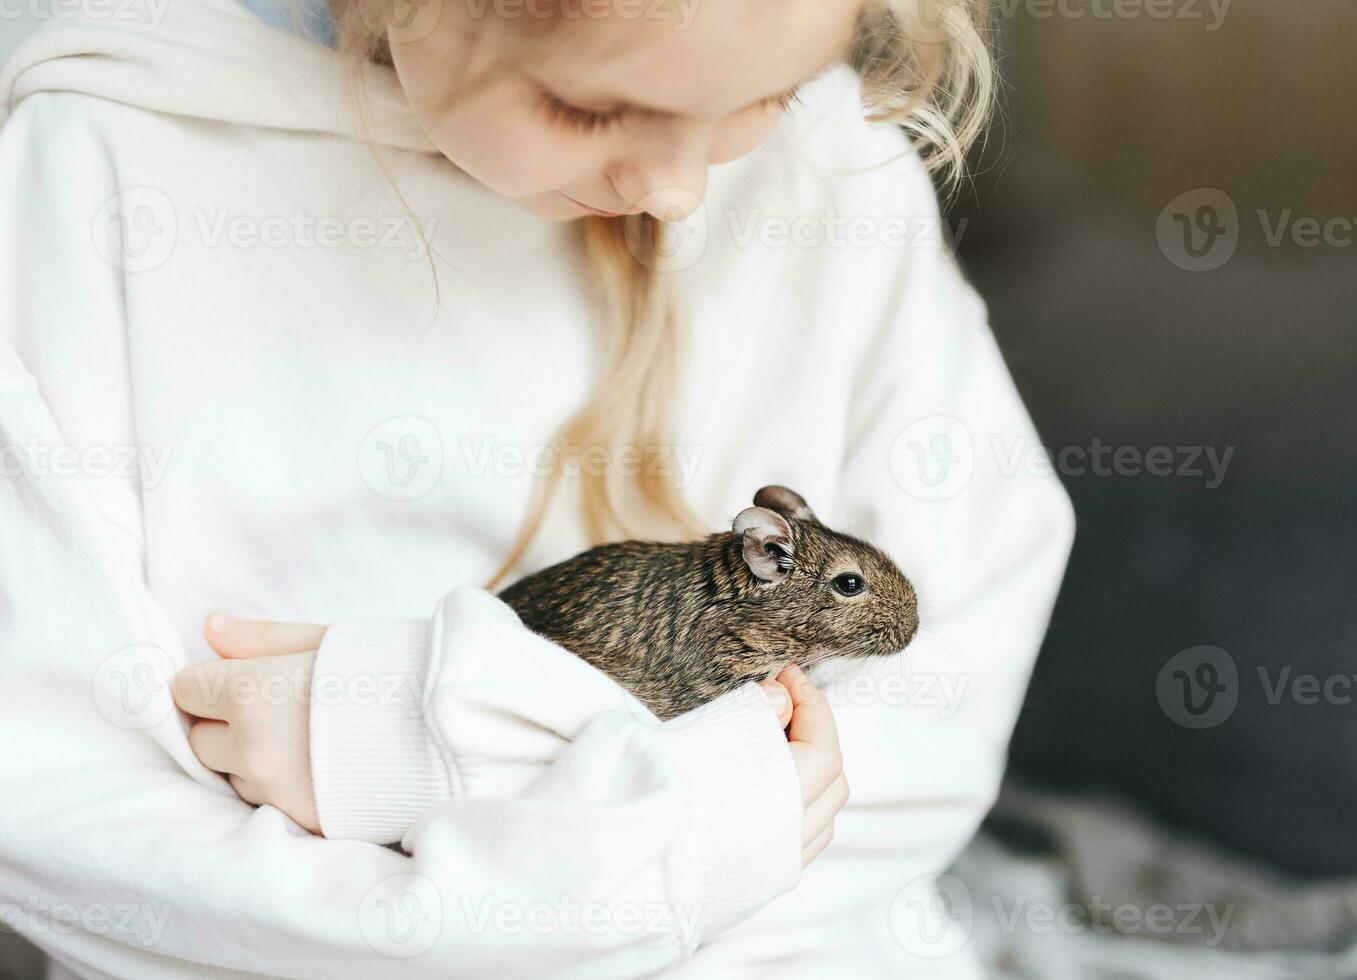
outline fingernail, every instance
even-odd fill
[[[221,611],[215,611],[207,618],[207,625],[209,629],[214,632],[224,632],[230,629],[235,623],[235,619],[228,613]]]
[[[776,684],[766,686],[761,684],[760,686],[770,706],[779,711],[790,703],[789,695],[785,688],[780,684]]]

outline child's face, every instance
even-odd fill
[[[485,186],[544,217],[567,220],[593,213],[624,214],[646,211],[670,221],[694,210],[705,192],[707,167],[747,154],[771,132],[794,88],[844,55],[862,0],[437,0],[438,19],[431,29],[416,17],[409,30],[391,30],[393,60],[407,96],[432,140],[451,161]],[[483,42],[487,25],[515,43]]]

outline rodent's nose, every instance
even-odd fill
[[[900,617],[900,624],[902,641],[901,649],[908,645],[914,638],[918,631],[920,624],[917,596],[911,584],[907,589],[905,605]]]
[[[904,630],[902,648],[909,645],[912,641],[917,633],[920,625],[917,609],[909,611],[904,618]]]

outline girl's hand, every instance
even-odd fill
[[[218,612],[208,617],[203,634],[222,660],[193,665],[176,675],[173,694],[178,707],[196,718],[189,731],[190,747],[205,766],[228,775],[231,786],[247,803],[273,805],[312,833],[320,833],[309,762],[309,710],[311,679],[317,650],[327,628],[323,625],[234,620]],[[802,866],[814,860],[832,840],[834,818],[849,798],[835,722],[823,695],[798,667],[790,666],[762,686],[776,702],[800,778],[804,808]]]
[[[196,756],[207,767],[227,775],[234,790],[248,803],[275,806],[312,833],[320,833],[309,761],[309,711],[311,682],[316,652],[327,627],[309,624],[236,621],[222,613],[214,613],[205,621],[204,636],[223,660],[192,665],[177,674],[172,692],[177,706],[195,718],[189,730],[189,743]]]
[[[833,839],[833,820],[848,799],[848,785],[844,774],[836,724],[828,704],[821,693],[799,667],[792,665],[784,669],[775,680],[761,683],[776,705],[780,699],[779,717],[787,731],[789,743],[801,781],[802,799],[805,810],[803,829],[803,868],[816,858]]]

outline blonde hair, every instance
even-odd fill
[[[487,587],[494,588],[520,563],[539,532],[567,469],[593,448],[654,450],[670,444],[676,392],[677,335],[667,276],[658,270],[667,226],[647,214],[625,218],[588,217],[578,222],[581,244],[604,311],[606,364],[587,401],[561,426],[547,476],[535,485],[530,507],[512,547]],[[863,102],[870,121],[899,124],[944,188],[954,188],[963,174],[966,152],[986,128],[995,95],[993,63],[985,37],[990,0],[865,0],[846,59],[861,77]],[[578,474],[582,522],[592,544],[631,537],[678,539],[707,533],[687,505],[671,476],[645,467],[625,476],[610,466]],[[332,0],[340,48],[348,70],[350,102],[365,131],[370,131],[369,108],[362,98],[364,73],[374,64],[391,64],[387,41],[367,25],[385,23],[390,0]]]

